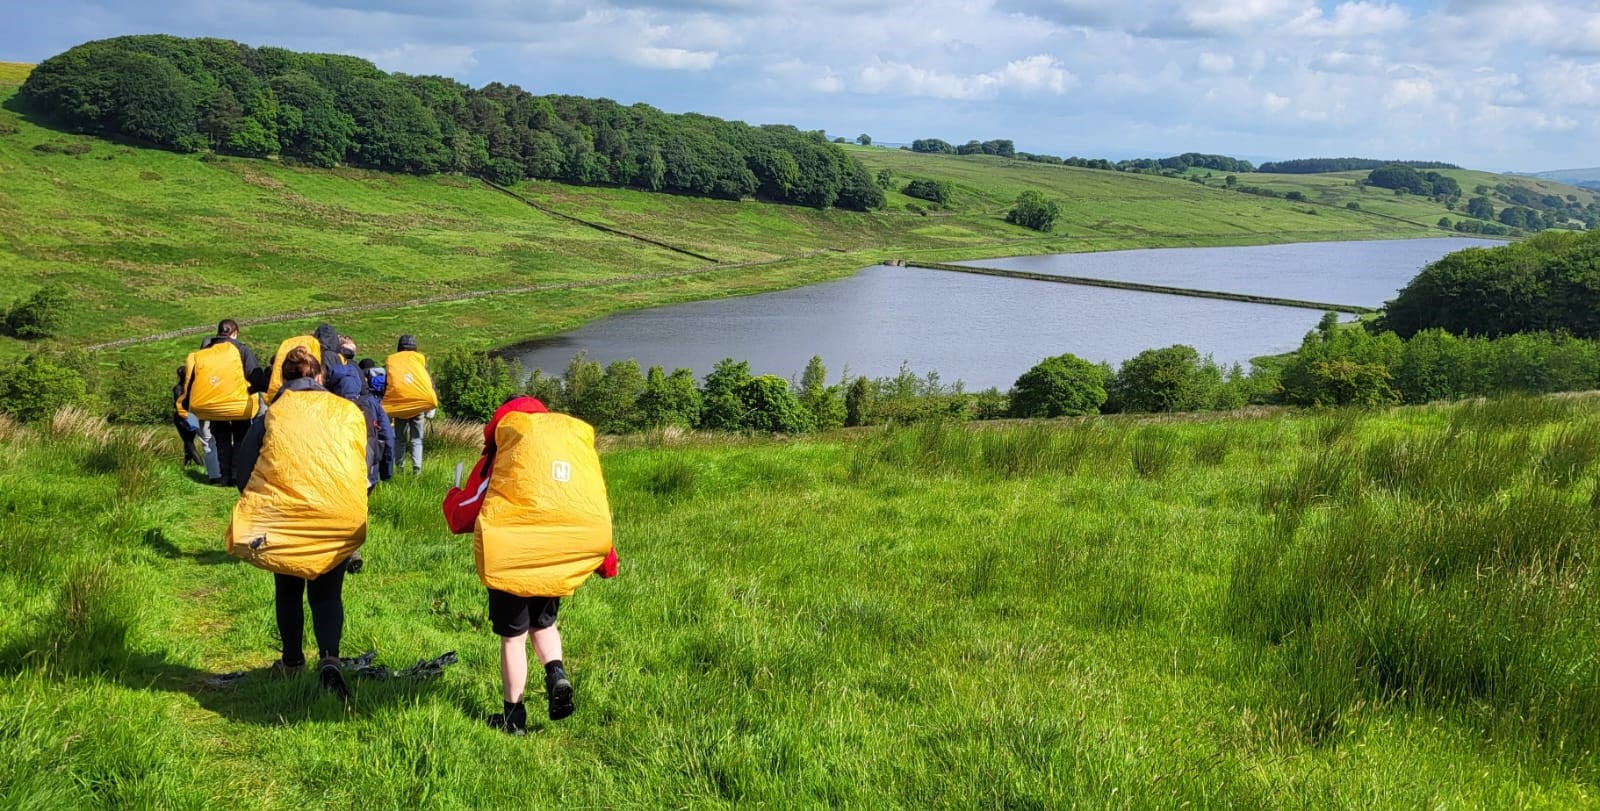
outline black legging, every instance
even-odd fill
[[[311,608],[313,629],[319,650],[319,657],[338,657],[344,617],[342,598],[342,584],[348,560],[342,561],[330,571],[312,580],[275,573],[277,622],[282,643],[284,665],[295,666],[304,665],[304,614],[301,601],[303,592]]]
[[[238,420],[236,421],[212,421],[211,426],[213,440],[216,444],[216,450],[221,478],[229,485],[235,484],[235,459],[238,449],[250,427],[250,420]]]

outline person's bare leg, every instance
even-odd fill
[[[562,659],[562,652],[561,637],[555,624],[548,627],[534,630],[532,634],[535,652],[541,665]],[[526,674],[526,668],[524,664],[524,679]]]
[[[503,686],[503,697],[506,702],[512,704],[521,703],[527,679],[527,652],[526,647],[528,634],[525,632],[514,637],[502,637],[501,667]]]

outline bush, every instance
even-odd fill
[[[846,417],[846,406],[839,386],[828,387],[826,383],[826,368],[819,356],[812,356],[801,379],[799,398],[801,404],[809,414],[813,425],[818,430],[828,430],[842,426]]]
[[[745,426],[744,404],[741,399],[739,393],[743,386],[752,379],[748,363],[725,358],[714,366],[713,371],[706,375],[702,392],[701,427],[712,430],[738,431]]]
[[[918,179],[909,182],[902,190],[903,194],[942,205],[948,203],[952,196],[952,188],[949,182]]]
[[[618,434],[637,430],[643,426],[643,419],[639,407],[639,400],[645,389],[646,382],[636,361],[630,360],[612,362],[605,369],[597,390],[589,400],[587,418],[600,432]]]
[[[107,415],[112,422],[122,423],[156,425],[170,424],[175,409],[172,395],[171,380],[129,361],[119,363],[113,377],[114,383],[105,387],[104,396],[109,408]]]
[[[21,299],[14,303],[7,313],[4,320],[5,331],[12,336],[26,340],[37,340],[55,336],[65,319],[70,302],[70,294],[65,286],[58,284],[50,284],[41,288],[26,299]]]
[[[434,374],[441,407],[449,417],[486,422],[507,399],[519,393],[519,372],[514,363],[480,352],[456,350],[439,359]]]
[[[1308,334],[1294,357],[1284,368],[1280,377],[1282,398],[1289,404],[1307,406],[1354,406],[1371,407],[1398,402],[1399,396],[1391,382],[1391,371],[1397,364],[1403,352],[1402,342],[1392,332],[1374,335],[1359,327],[1343,328],[1338,323],[1336,314],[1328,313],[1316,330]]]
[[[686,368],[679,368],[669,375],[664,375],[662,367],[653,365],[648,372],[643,391],[638,401],[643,427],[677,426],[684,428],[693,428],[700,420],[702,397],[695,384],[693,372]]]
[[[82,403],[87,400],[87,387],[81,373],[42,354],[34,354],[18,362],[0,368],[0,412],[7,413],[24,422],[48,418],[63,406]]]
[[[495,158],[489,162],[486,172],[486,176],[491,182],[501,186],[511,186],[523,180],[524,175],[522,166],[516,162],[505,158]]]
[[[1059,214],[1059,206],[1055,201],[1046,199],[1041,192],[1031,190],[1020,193],[1013,207],[1007,214],[1006,221],[1040,232],[1050,232]]]
[[[790,390],[789,381],[774,375],[762,375],[744,382],[737,391],[738,398],[745,408],[742,428],[758,431],[780,433],[801,433],[812,430],[813,424],[810,414],[805,410]]]
[[[1109,387],[1108,397],[1115,400],[1124,412],[1164,412],[1201,410],[1211,405],[1216,390],[1222,383],[1221,371],[1210,358],[1202,358],[1195,348],[1184,345],[1176,345],[1162,349],[1146,350],[1125,362]]]
[[[1045,417],[1072,416],[1097,413],[1107,398],[1102,370],[1097,366],[1070,353],[1045,359],[1018,378],[1010,395],[1012,415],[1022,417]]]

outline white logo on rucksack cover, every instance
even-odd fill
[[[558,460],[552,462],[552,478],[556,481],[566,483],[570,481],[572,471],[570,463]]]

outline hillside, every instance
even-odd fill
[[[1560,183],[1573,185],[1591,189],[1600,188],[1600,167],[1587,168],[1555,170],[1531,173],[1535,177]]]
[[[469,538],[447,534],[436,505],[465,446],[434,447],[424,475],[383,484],[373,497],[365,571],[346,580],[345,656],[369,650],[395,669],[454,650],[461,659],[436,680],[358,681],[347,709],[308,678],[284,683],[264,674],[275,654],[270,577],[220,551],[233,495],[180,473],[170,431],[112,433],[94,419],[66,416],[31,433],[0,422],[0,583],[11,597],[0,610],[0,795],[12,807],[203,807],[229,796],[249,807],[1066,807],[1572,807],[1593,801],[1597,788],[1594,624],[1600,616],[1593,502],[1597,450],[1592,403],[1566,399],[1328,415],[1260,414],[1157,422],[1112,419],[977,427],[938,425],[786,441],[655,437],[604,453],[623,572],[563,602],[561,620],[580,708],[574,717],[511,740],[479,720],[498,706],[497,644],[487,626]],[[246,671],[236,684],[207,685],[215,674]]]
[[[0,209],[0,256],[19,295],[53,279],[71,285],[82,305],[59,344],[81,346],[207,325],[225,314],[250,321],[355,306],[373,309],[340,315],[335,325],[368,344],[410,331],[436,350],[455,346],[486,347],[558,332],[614,310],[778,288],[841,275],[896,255],[943,259],[1137,247],[1405,237],[1428,231],[1359,212],[1327,211],[1198,186],[1174,179],[866,149],[851,150],[874,171],[947,180],[957,189],[952,208],[919,217],[896,192],[887,211],[863,213],[530,182],[515,189],[543,211],[474,180],[448,175],[416,176],[347,169],[324,170],[265,160],[175,154],[49,130],[8,108],[9,89],[0,92]],[[1023,188],[1037,188],[1062,201],[1065,213],[1054,234],[1042,236],[1002,221],[1010,200]],[[125,358],[147,366],[166,365],[194,343],[190,337],[99,354],[108,368]],[[264,347],[314,324],[310,317],[247,328],[246,340]],[[418,299],[463,298],[486,290],[544,288],[516,294],[403,306]],[[656,240],[677,250],[573,222],[573,216]],[[15,357],[28,347],[0,338],[0,357]],[[710,272],[666,278],[639,277],[699,270]],[[550,289],[571,282],[599,286]]]
[[[1504,175],[1465,169],[1439,169],[1439,174],[1455,179],[1462,189],[1462,202],[1453,209],[1430,198],[1414,195],[1396,195],[1389,189],[1361,185],[1370,172],[1359,171],[1306,174],[1247,173],[1236,176],[1239,185],[1263,188],[1281,194],[1300,191],[1308,202],[1334,208],[1345,208],[1354,202],[1363,211],[1419,226],[1436,227],[1441,217],[1454,222],[1467,218],[1464,209],[1466,200],[1475,196],[1478,188],[1485,187],[1496,211],[1514,203],[1494,190],[1502,184],[1522,189],[1535,198],[1553,194],[1565,198],[1569,195],[1582,204],[1600,202],[1600,192],[1544,178],[1515,175]],[[1204,170],[1189,170],[1188,176],[1198,178],[1208,186],[1225,187],[1225,173]]]

